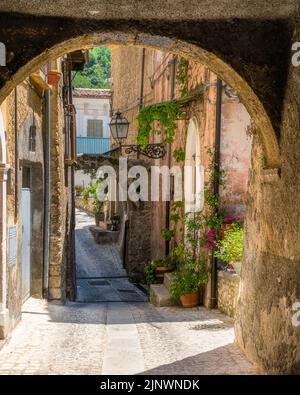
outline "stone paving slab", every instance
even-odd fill
[[[77,301],[84,302],[123,302],[121,301],[130,302],[146,302],[148,298],[145,294],[132,284],[126,279],[121,279],[111,278],[109,279],[105,279],[107,285],[97,285],[98,281],[99,282],[104,280],[77,280]],[[90,285],[95,283],[96,285]]]

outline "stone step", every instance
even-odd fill
[[[174,305],[174,304],[171,299],[169,290],[162,284],[151,284],[150,289],[150,302],[154,305],[159,307],[168,306]]]
[[[173,273],[171,272],[167,273],[164,274],[164,278],[163,285],[169,290],[170,290],[173,279]]]

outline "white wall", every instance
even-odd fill
[[[89,174],[83,174],[85,173],[81,170],[76,170],[75,173],[75,178],[74,183],[75,181],[75,186],[78,186],[87,187],[91,179]]]
[[[110,119],[110,103],[109,99],[93,98],[81,98],[73,97],[73,103],[76,109],[76,120],[77,136],[87,136],[87,125],[88,119],[97,119],[103,121],[103,137],[110,137],[109,125]]]

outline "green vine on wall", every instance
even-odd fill
[[[213,149],[210,148],[207,150],[207,154],[210,159],[208,167],[208,174],[209,172],[208,180],[204,188],[204,197],[208,213],[206,220],[206,226],[212,230],[218,229],[223,222],[224,215],[220,211],[220,207],[218,195],[214,193],[213,186],[216,181],[219,185],[225,187],[225,173],[223,169],[219,169],[216,163],[215,158],[215,153]]]
[[[173,156],[176,161],[177,162],[181,162],[185,160],[185,150],[181,147],[179,148],[174,150],[173,152]]]
[[[185,107],[187,103],[191,100],[191,97],[183,97],[185,98],[176,99],[155,104],[142,108],[136,118],[136,120],[138,127],[137,143],[143,146],[149,144],[150,136],[156,134],[158,135],[163,134],[163,143],[168,144],[172,144],[176,131],[176,121],[183,119],[185,119],[186,114]]]
[[[177,67],[176,76],[176,82],[178,86],[180,95],[182,97],[187,96],[189,91],[188,86],[188,77],[189,61],[183,58],[181,58],[178,63]],[[185,159],[185,150],[181,147],[179,148],[174,150],[173,155],[174,158],[176,162],[183,162]]]
[[[176,81],[179,86],[179,90],[181,97],[187,96],[188,94],[188,75],[189,61],[185,59],[181,58],[179,62],[178,63],[176,77]]]

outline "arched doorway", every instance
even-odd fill
[[[203,206],[203,192],[204,182],[202,169],[201,165],[200,150],[200,137],[199,132],[198,123],[195,117],[190,119],[188,127],[185,151],[185,175],[184,179],[185,201],[185,213],[193,212],[197,212],[202,210]]]

